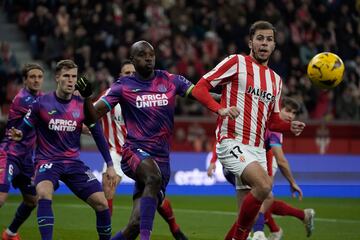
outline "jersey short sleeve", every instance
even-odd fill
[[[186,98],[191,91],[194,86],[190,81],[183,76],[179,75],[174,75],[173,81],[176,87],[176,93],[181,96]]]

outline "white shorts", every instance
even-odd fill
[[[265,170],[267,173],[267,168],[266,153],[265,149],[243,144],[238,140],[234,139],[225,139],[220,142],[222,143],[217,143],[216,148],[217,155],[219,160],[224,167],[229,171],[235,175],[236,183],[236,189],[251,189],[251,187],[241,182],[241,176],[245,168],[252,162],[257,161]]]
[[[114,171],[115,169],[116,174],[122,178],[124,177],[124,174],[121,168],[121,162],[122,158],[121,154],[120,154],[114,150],[109,150],[110,152],[111,157],[113,161]],[[107,168],[107,166],[105,162],[103,168],[103,173],[105,173]]]

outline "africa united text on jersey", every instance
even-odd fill
[[[182,76],[178,75],[174,75],[162,70],[155,70],[155,75],[153,79],[146,81],[139,80],[136,75],[120,78],[117,82],[113,84],[108,94],[102,99],[110,109],[120,102],[127,131],[125,146],[137,146],[154,157],[156,161],[163,161],[165,162],[169,160],[169,154],[171,137],[174,123],[174,117],[175,99],[176,95],[185,96],[190,92],[193,86],[192,83]]]

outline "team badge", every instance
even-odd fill
[[[160,92],[164,92],[163,93],[167,91],[167,88],[162,84],[161,83],[158,87],[158,91]]]
[[[79,118],[80,116],[80,111],[78,110],[76,110],[72,112],[72,116],[75,118]]]

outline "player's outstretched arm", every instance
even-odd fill
[[[115,186],[116,178],[116,173],[113,166],[113,162],[108,148],[108,145],[105,138],[103,134],[103,131],[101,126],[97,121],[96,123],[88,127],[103,158],[107,165],[107,170],[106,172],[111,184]]]
[[[283,150],[281,146],[272,146],[271,150],[272,150],[274,156],[281,172],[284,177],[286,178],[290,185],[292,194],[292,197],[296,197],[296,192],[298,195],[299,200],[303,200],[302,199],[303,194],[301,189],[297,184],[292,174],[292,172],[289,163],[284,154]]]

